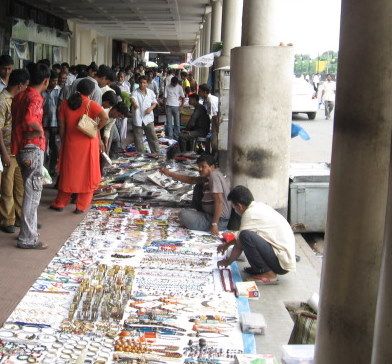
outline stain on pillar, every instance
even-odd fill
[[[253,147],[249,148],[245,147],[233,146],[233,158],[232,165],[233,173],[238,174],[243,174],[250,177],[259,179],[268,178],[272,177],[273,174],[275,157],[271,151],[266,149]]]

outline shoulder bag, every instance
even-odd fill
[[[91,100],[89,100],[85,113],[82,115],[78,122],[77,127],[80,131],[89,137],[92,138],[96,137],[98,128],[98,123],[89,116],[88,114],[90,106]]]

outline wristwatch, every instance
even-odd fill
[[[218,226],[218,224],[216,223],[211,223],[212,226]]]

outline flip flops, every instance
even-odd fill
[[[264,276],[260,275],[255,275],[253,276],[248,279],[254,281],[257,283],[263,285],[275,285],[279,284],[279,282],[278,277],[274,278],[268,278]]]

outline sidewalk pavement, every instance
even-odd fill
[[[16,248],[16,239],[18,231],[14,234],[0,233],[0,324],[3,324],[34,282],[39,276],[61,247],[78,224],[83,219],[84,215],[76,215],[72,213],[74,206],[70,206],[61,213],[48,209],[51,202],[56,196],[57,190],[51,189],[44,189],[41,202],[38,213],[38,220],[42,225],[40,232],[40,240],[49,245],[48,250],[24,250]]]

